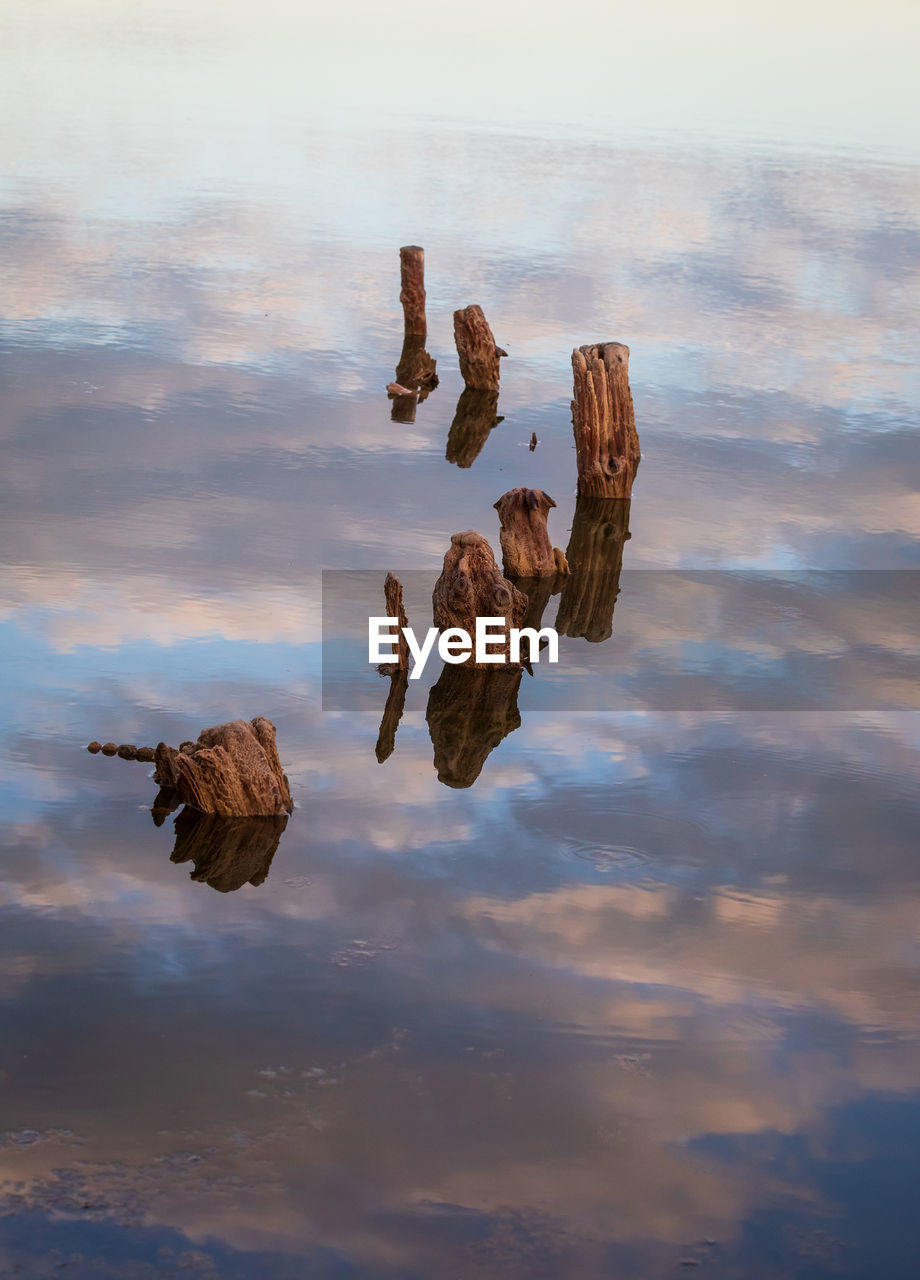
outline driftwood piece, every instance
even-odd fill
[[[520,726],[521,718],[516,701],[523,672],[521,667],[495,667],[489,670],[461,665],[446,665],[430,691],[426,716],[434,752],[434,762],[439,781],[452,788],[468,788],[476,781],[490,752],[509,734]]]
[[[508,353],[496,345],[492,332],[479,305],[474,304],[454,312],[454,331],[461,372],[467,387],[498,392],[500,375],[499,361]]]
[[[571,572],[564,585],[555,626],[558,634],[584,638],[593,643],[602,642],[612,634],[614,608],[618,594],[625,541],[630,537],[629,524],[630,500],[578,497],[567,554]]]
[[[502,656],[507,664],[510,658],[509,629],[520,625],[527,607],[526,597],[499,571],[491,546],[481,534],[470,530],[452,535],[450,547],[445,555],[443,569],[434,589],[432,598],[434,624],[443,631],[449,628],[461,628],[475,639],[476,617],[500,617],[504,619],[504,639],[490,645],[489,654]],[[475,664],[475,653],[471,654],[461,666],[487,666],[493,669],[495,664]]]
[[[155,780],[161,787],[174,787],[185,803],[203,812],[244,817],[276,815],[293,809],[287,777],[282,770],[276,747],[274,725],[264,717],[257,717],[250,722],[238,720],[203,730],[195,744],[187,743],[178,751],[162,743],[157,746]]]
[[[404,313],[404,331],[406,335],[418,335],[424,340],[427,333],[426,310],[426,295],[424,281],[424,248],[410,244],[399,249],[401,286],[400,299]]]
[[[583,345],[573,351],[574,398],[572,402],[573,424],[577,455],[578,495],[611,498],[629,498],[640,459],[640,450],[628,374],[629,347],[617,342]]]
[[[469,468],[481,451],[492,429],[505,419],[497,414],[498,392],[467,387],[461,394],[447,440],[446,460],[463,468]]]
[[[254,886],[261,885],[268,876],[271,864],[288,821],[287,814],[256,817],[231,817],[215,814],[206,814],[185,806],[175,819],[176,840],[170,860],[175,863],[193,862],[192,880],[206,883],[219,892],[233,892],[248,883]]]
[[[557,573],[566,571],[566,557],[562,551],[552,546],[547,529],[548,511],[556,505],[553,499],[542,490],[520,487],[508,491],[494,504],[501,524],[500,540],[503,556],[503,570],[512,578],[534,578],[555,577]]]

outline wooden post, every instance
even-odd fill
[[[470,530],[452,535],[450,547],[445,555],[443,570],[433,590],[433,620],[438,629],[461,628],[474,638],[477,617],[503,617],[505,621],[504,643],[496,641],[488,647],[490,654],[503,656],[507,666],[510,660],[509,628],[520,626],[526,611],[527,598],[502,576],[488,541],[477,532]],[[494,664],[476,664],[473,652],[462,666],[485,666],[494,670]]]
[[[424,281],[424,250],[421,246],[412,245],[399,248],[401,286],[400,299],[404,312],[404,331],[406,335],[415,335],[421,337],[423,345],[427,333],[426,312],[425,308],[426,296]]]
[[[497,415],[498,391],[478,390],[467,387],[461,394],[447,440],[446,459],[464,469],[472,465],[493,428],[503,421],[503,417]]]
[[[548,511],[557,504],[543,490],[520,487],[507,491],[494,505],[498,513],[501,525],[500,541],[503,554],[503,569],[512,579],[553,577],[567,571],[566,557],[560,549],[552,547],[547,529]]]
[[[467,387],[498,392],[500,375],[499,360],[508,353],[497,346],[490,328],[479,305],[475,304],[454,312],[454,331],[462,376]]]
[[[577,500],[567,556],[571,572],[564,585],[555,626],[558,634],[584,638],[593,643],[602,642],[612,634],[614,608],[618,594],[625,541],[629,538],[630,499],[609,499],[579,496]]]
[[[468,788],[476,781],[490,752],[511,732],[520,726],[521,718],[516,701],[523,672],[521,666],[472,669],[464,665],[446,665],[429,695],[426,717],[434,751],[434,762],[439,781],[452,788]]]
[[[616,341],[582,346],[573,351],[574,396],[572,410],[577,459],[579,497],[630,498],[632,485],[640,459],[640,449],[628,374],[629,347]]]

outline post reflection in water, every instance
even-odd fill
[[[629,523],[631,499],[613,499],[579,496],[576,501],[570,538],[566,552],[571,574],[564,584],[555,626],[559,634],[584,638],[592,643],[600,643],[612,637],[613,615],[618,594],[625,542],[630,538]]]
[[[461,789],[471,787],[479,776],[490,752],[522,723],[517,701],[523,670],[519,665],[488,669],[446,664],[429,695],[426,717],[434,750],[434,764],[439,781],[450,787]]]
[[[266,880],[275,854],[288,822],[288,815],[240,818],[213,814],[204,814],[186,805],[175,819],[176,841],[170,860],[175,863],[193,862],[192,880],[203,882],[223,893],[239,890],[246,882],[256,887]]]
[[[479,455],[490,433],[504,418],[497,413],[499,391],[466,387],[460,396],[448,436],[446,450],[446,460],[463,469],[469,468]]]

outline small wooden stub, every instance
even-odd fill
[[[577,457],[578,480],[577,491],[579,495],[621,499],[630,497],[632,486],[641,456],[628,373],[629,348],[618,341],[585,345],[572,351],[574,398],[572,402],[572,415]]]
[[[462,376],[468,388],[498,392],[500,373],[499,361],[508,353],[496,345],[491,329],[480,306],[474,304],[454,312],[454,332]]]
[[[564,571],[565,557],[561,550],[552,547],[547,529],[548,511],[556,505],[553,499],[542,490],[520,487],[508,491],[494,504],[501,524],[500,540],[503,556],[503,571],[513,578],[536,578],[555,577],[557,572]]]

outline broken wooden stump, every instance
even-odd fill
[[[572,351],[574,394],[572,409],[578,473],[577,493],[581,496],[623,499],[629,497],[640,458],[640,450],[628,374],[629,348],[618,341],[585,345]]]
[[[446,459],[462,469],[470,467],[481,451],[485,442],[493,428],[503,421],[503,417],[497,414],[498,392],[467,387],[460,395],[447,440]]]
[[[542,490],[520,487],[507,491],[494,505],[501,524],[500,540],[503,556],[503,570],[512,578],[539,578],[552,577],[567,571],[566,557],[561,550],[552,546],[547,529],[548,511],[556,505],[553,499]]]
[[[154,780],[162,787],[174,787],[185,803],[204,812],[240,817],[269,816],[292,811],[293,807],[287,778],[282,769],[275,744],[275,727],[264,717],[257,717],[250,722],[238,720],[203,730],[196,743],[185,743],[178,751],[161,742],[157,747]]]
[[[520,726],[521,718],[516,701],[523,671],[520,666],[484,668],[474,668],[467,665],[446,665],[430,691],[426,716],[434,752],[434,762],[439,781],[448,786],[459,789],[471,787],[480,774],[490,752],[509,734]]]
[[[247,883],[256,886],[261,885],[266,878],[288,821],[288,814],[254,817],[232,817],[211,813],[206,814],[185,806],[175,819],[175,844],[170,860],[175,863],[192,861],[194,865],[190,878],[223,893],[236,891]]]
[[[508,353],[496,345],[492,332],[479,305],[474,304],[454,312],[454,333],[459,359],[461,373],[468,388],[498,392],[500,372],[499,360]]]
[[[570,573],[564,585],[555,626],[558,634],[584,638],[593,643],[603,642],[612,634],[614,608],[618,594],[624,546],[629,537],[630,500],[579,496],[576,501],[575,513],[567,551]]]
[[[409,647],[402,629],[409,626],[403,603],[403,587],[393,573],[388,572],[384,584],[385,616],[398,619],[397,662],[378,665],[379,674],[390,676],[390,688],[381,722],[376,748],[376,756],[379,763],[383,763],[393,753],[397,728],[403,713],[408,683]]]
[[[400,299],[404,313],[404,331],[406,335],[415,335],[421,337],[423,346],[427,332],[426,309],[426,295],[424,281],[424,248],[414,245],[400,247],[400,278],[401,282]]]
[[[461,627],[470,637],[475,637],[477,617],[503,618],[504,622],[503,638],[490,645],[490,654],[502,657],[506,664],[510,659],[510,627],[520,627],[527,605],[526,597],[499,571],[491,546],[481,534],[470,530],[453,535],[444,559],[443,570],[434,588],[432,599],[434,625],[443,631]],[[475,663],[475,648],[461,666],[494,666],[490,664]],[[499,631],[499,624],[494,624],[495,632]]]

